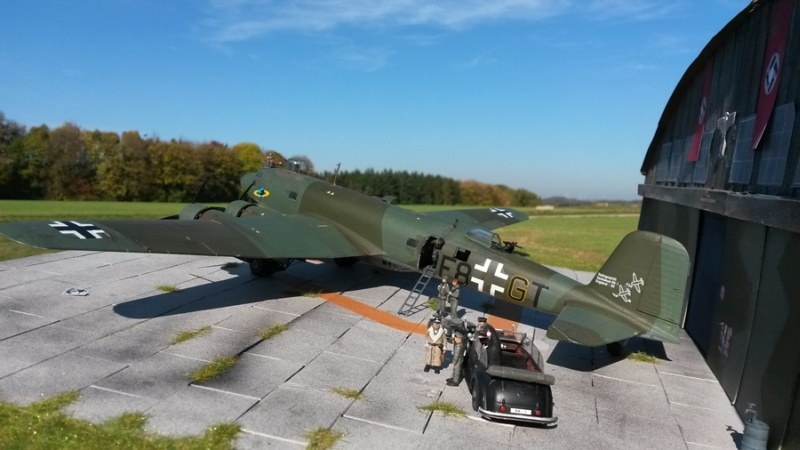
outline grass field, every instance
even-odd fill
[[[531,216],[530,220],[497,230],[504,240],[515,241],[522,247],[521,251],[540,263],[579,270],[596,271],[624,236],[638,227],[639,205],[617,204],[579,207],[571,207],[540,211],[532,208],[519,208]],[[60,219],[132,219],[159,218],[179,213],[184,204],[177,203],[78,202],[72,201],[20,201],[0,200],[0,222]],[[45,252],[45,250],[19,245],[0,236],[0,260],[13,259]],[[424,212],[443,208],[438,206],[414,205],[411,209]]]

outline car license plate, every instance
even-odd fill
[[[531,411],[532,412],[530,409],[510,408],[510,412],[513,414],[520,414],[531,415]]]

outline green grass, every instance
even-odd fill
[[[328,428],[318,428],[316,429],[305,432],[305,436],[309,441],[306,448],[309,450],[325,450],[333,448],[336,443],[345,435],[341,432],[332,430]]]
[[[186,330],[178,332],[175,337],[174,336],[170,344],[178,344],[187,341],[191,339],[209,334],[211,330],[211,325],[207,325],[201,328],[193,330]]]
[[[283,332],[288,330],[289,328],[288,324],[281,323],[275,324],[263,330],[260,334],[261,339],[267,340]]]
[[[435,311],[438,310],[438,304],[439,300],[438,297],[430,297],[426,303],[427,308],[428,308]]]
[[[41,200],[37,201],[17,200],[0,200],[0,222],[46,220],[52,219],[63,220],[71,220],[91,218],[120,219],[156,219],[176,214],[187,204],[181,203],[135,202],[68,201],[53,201]]]
[[[156,289],[162,292],[169,293],[176,292],[180,289],[176,286],[172,285],[159,285],[155,287],[157,288]]]
[[[363,394],[360,391],[341,387],[333,387],[333,392],[341,396],[346,398],[358,400],[363,398]]]
[[[434,412],[439,412],[446,416],[451,416],[460,417],[467,416],[464,410],[453,404],[446,402],[442,402],[436,401],[426,405],[416,407],[419,411]]]
[[[80,397],[76,391],[24,406],[19,406],[8,403],[0,402],[0,448],[9,449],[52,449],[59,448],[97,450],[113,448],[160,449],[233,449],[233,442],[240,430],[239,425],[229,424],[220,424],[209,427],[202,436],[195,437],[173,438],[144,432],[146,417],[140,413],[134,412],[126,413],[100,424],[96,424],[72,418],[63,412],[64,408],[76,401]]]
[[[231,356],[229,357],[219,357],[200,368],[191,375],[191,381],[196,383],[214,379],[220,376],[235,365],[237,361],[237,357]]]
[[[649,354],[642,352],[637,351],[637,352],[630,353],[626,358],[634,361],[647,363],[658,364],[658,358]]]
[[[608,215],[602,216],[588,215],[569,215],[567,216],[547,216],[535,217],[528,221],[519,223],[497,230],[503,240],[516,241],[522,247],[520,251],[526,253],[528,257],[542,264],[569,268],[577,270],[597,271],[616,247],[625,235],[638,228],[638,215]]]
[[[534,208],[518,208],[531,215],[531,220],[497,230],[503,240],[516,241],[524,248],[520,250],[539,263],[579,270],[596,271],[624,236],[637,228],[640,209],[636,204],[599,204],[585,206],[557,208],[550,210],[538,210]],[[82,202],[66,201],[22,201],[0,200],[0,222],[33,220],[105,218],[110,219],[133,219],[156,218],[177,214],[185,204],[175,203]],[[0,260],[18,258],[43,253],[47,251],[17,244],[0,237]],[[466,206],[411,205],[406,207],[421,212],[445,209],[460,209]],[[317,297],[320,292],[308,291],[297,294],[309,297]]]

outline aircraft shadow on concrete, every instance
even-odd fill
[[[376,287],[392,284],[404,289],[411,289],[418,276],[412,273],[389,272],[370,266],[361,264],[347,268],[338,267],[333,264],[327,264],[321,269],[302,263],[296,263],[283,272],[276,273],[269,277],[258,277],[250,275],[246,265],[222,268],[237,277],[170,292],[132,300],[117,304],[113,308],[115,313],[128,318],[143,319],[182,314],[304,295],[307,292],[345,292],[356,287],[360,289]]]
[[[179,290],[128,301],[115,305],[113,309],[116,313],[127,318],[144,319],[183,314],[304,295],[304,292],[346,292],[355,288],[366,289],[389,285],[410,291],[416,282],[419,274],[388,271],[364,264],[343,268],[331,264],[315,265],[296,263],[283,272],[276,273],[269,277],[257,277],[250,275],[246,264],[221,267],[237,277]],[[496,300],[492,297],[470,289],[462,289],[460,298],[458,316],[463,319],[467,308],[482,314],[490,314],[504,317],[535,328],[537,333],[545,333],[555,319],[553,315]],[[546,363],[579,371],[592,371],[619,361],[624,358],[611,356],[604,347],[590,348],[566,342],[557,342]],[[641,352],[668,361],[663,343],[643,338],[632,338],[623,345],[625,354]],[[438,280],[433,278],[422,294],[435,300]],[[414,309],[410,316],[429,311],[426,307]],[[418,302],[427,302],[422,296]]]

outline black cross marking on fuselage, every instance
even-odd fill
[[[62,234],[69,235],[73,235],[81,239],[102,239],[101,234],[107,234],[105,231],[90,223],[86,224],[74,221],[63,222],[59,221],[49,224],[49,226],[57,230]]]

